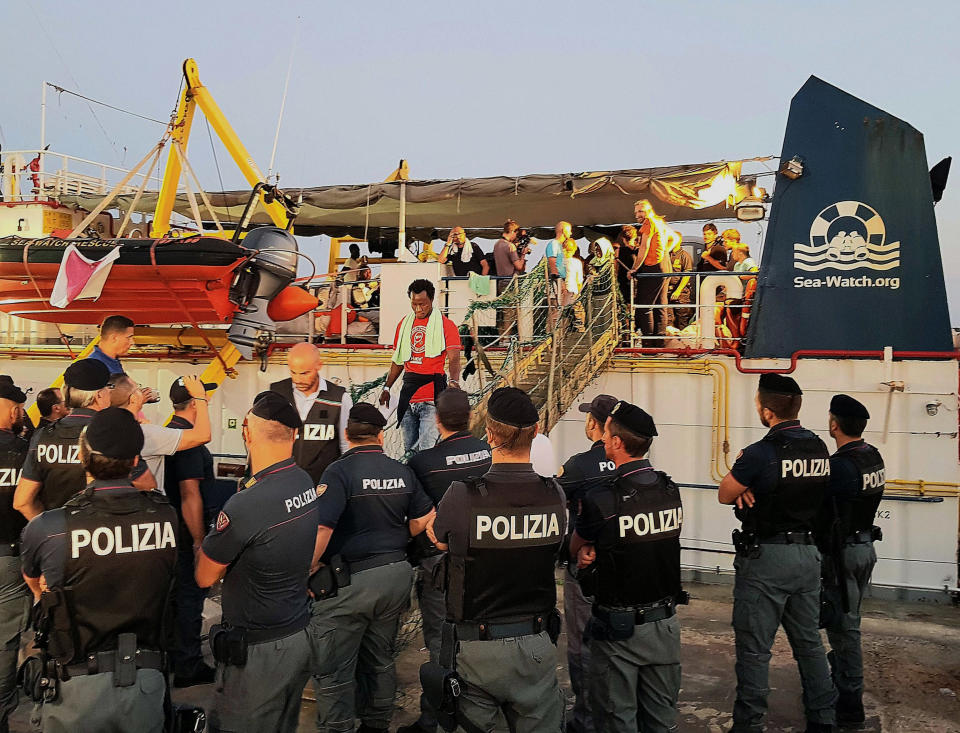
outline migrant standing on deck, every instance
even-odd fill
[[[292,405],[275,392],[260,392],[244,421],[242,430],[252,475],[226,503],[197,555],[196,580],[198,587],[207,588],[225,575],[222,592],[222,623],[210,630],[210,643],[217,666],[214,706],[210,720],[211,731],[254,732],[265,731],[294,732],[297,728],[302,691],[309,677],[310,647],[306,629],[309,622],[308,573],[316,535],[316,491],[309,475],[295,464],[291,455],[300,419]]]
[[[604,426],[618,400],[610,395],[600,394],[589,403],[579,405],[579,411],[586,414],[584,428],[586,436],[592,443],[590,450],[573,455],[561,468],[559,480],[566,496],[571,531],[580,512],[582,503],[586,495],[596,489],[609,485],[617,467],[606,455],[603,439]],[[587,674],[590,666],[590,651],[584,640],[584,631],[591,614],[593,599],[585,596],[577,578],[577,563],[575,555],[569,556],[569,535],[561,551],[567,560],[567,569],[563,583],[564,603],[564,616],[567,634],[567,657],[571,686],[575,696],[573,718],[568,725],[569,733],[592,733],[594,729],[591,708],[588,702],[589,695]]]
[[[383,428],[387,422],[379,410],[367,402],[352,407],[346,429],[351,449],[325,470],[318,490],[318,523],[310,589],[315,597],[310,625],[313,652],[318,731],[353,731],[356,718],[361,720],[360,732],[388,731],[393,712],[396,683],[394,652],[402,615],[408,607],[413,573],[405,555],[409,538],[422,533],[434,515],[433,506],[411,469],[383,454]]]
[[[635,405],[621,401],[615,405],[606,423],[603,440],[606,456],[617,465],[614,483],[591,491],[584,498],[570,550],[577,555],[582,581],[595,600],[586,634],[590,639],[590,696],[596,731],[606,733],[677,731],[677,703],[681,681],[679,620],[676,616],[676,604],[687,602],[680,583],[680,534],[683,520],[679,488],[666,474],[654,470],[645,456],[657,431],[652,417]]]
[[[829,454],[822,440],[801,426],[797,418],[802,402],[802,391],[792,378],[775,374],[761,375],[755,404],[762,424],[770,429],[766,436],[743,450],[719,487],[719,502],[734,505],[743,528],[733,532],[736,550],[733,620],[736,648],[737,696],[733,713],[733,731],[762,731],[767,713],[770,652],[778,628],[782,623],[799,668],[804,690],[804,704],[808,733],[833,730],[836,695],[818,628],[820,593],[820,553],[813,538],[817,516],[826,493],[830,474]]]
[[[104,319],[99,329],[99,341],[90,354],[89,358],[102,362],[108,369],[108,374],[119,374],[125,371],[119,358],[128,354],[135,341],[135,324],[130,318],[120,315],[111,315]]]
[[[439,666],[430,662],[421,669],[421,680],[432,704],[470,733],[505,725],[515,733],[563,730],[564,702],[557,680],[555,643],[560,631],[560,618],[556,608],[555,558],[566,533],[565,497],[554,479],[537,476],[530,463],[529,448],[537,431],[538,413],[527,394],[513,387],[496,389],[488,399],[487,440],[492,447],[492,468],[480,479],[452,484],[440,502],[432,538],[440,549],[446,550],[446,620],[443,626]],[[455,690],[460,690],[456,711],[440,700]],[[451,672],[459,676],[459,682],[451,682]]]
[[[25,669],[24,690],[39,692],[40,718],[43,731],[93,730],[107,733],[133,730],[158,733],[164,729],[165,668],[163,659],[168,647],[166,615],[176,559],[176,513],[161,493],[138,491],[128,477],[143,445],[143,434],[133,415],[121,408],[108,408],[91,416],[79,441],[80,465],[91,479],[82,493],[69,500],[62,508],[45,511],[30,522],[22,534],[23,575],[39,604],[38,632],[46,641],[39,658],[32,659]],[[44,688],[37,682],[44,677],[55,681],[53,688]]]
[[[27,444],[19,435],[25,420],[24,405],[27,396],[13,384],[0,384],[0,733],[8,731],[8,716],[16,709],[18,702],[16,676],[21,634],[26,627],[31,602],[20,568],[20,534],[26,523],[25,517],[13,508],[13,495],[28,448]]]
[[[348,448],[345,431],[348,415],[353,403],[350,395],[345,388],[327,381],[319,374],[322,363],[319,349],[312,344],[298,343],[287,352],[287,365],[291,377],[271,384],[269,389],[285,397],[297,410],[303,423],[294,447],[294,457],[298,465],[307,471],[316,487],[325,468]]]
[[[403,436],[405,450],[411,454],[434,446],[437,440],[435,398],[447,387],[459,387],[461,341],[456,325],[434,308],[435,285],[427,279],[413,280],[408,289],[412,311],[399,322],[395,336],[393,358],[379,402],[382,406],[390,403],[390,389],[402,372],[403,378],[396,414]],[[449,379],[443,374],[446,360]]]
[[[878,450],[862,439],[870,415],[863,403],[841,393],[832,398],[829,410],[829,431],[838,448],[830,458],[830,478],[829,491],[825,504],[826,514],[833,519],[832,542],[828,542],[823,558],[824,593],[830,612],[822,618],[832,650],[828,656],[838,694],[836,711],[838,724],[858,725],[864,722],[863,692],[864,688],[860,625],[860,607],[877,560],[874,541],[882,539],[881,529],[873,524],[885,487],[885,471],[883,459]]]
[[[489,470],[491,463],[490,445],[469,434],[470,408],[467,393],[456,389],[447,389],[437,398],[437,424],[441,439],[439,444],[414,456],[409,463],[434,505],[438,505],[452,482],[483,475]],[[438,662],[441,642],[441,629],[445,614],[445,602],[443,588],[443,555],[430,541],[424,532],[411,542],[410,560],[418,565],[416,573],[416,589],[423,622],[422,627],[424,641],[432,661]],[[414,724],[398,728],[397,733],[435,732],[438,723],[436,713],[425,694],[420,696],[421,714]]]
[[[71,364],[64,372],[64,397],[71,414],[54,423],[37,430],[32,437],[29,453],[23,465],[23,472],[14,497],[14,507],[29,520],[46,510],[59,507],[85,486],[84,468],[80,461],[78,440],[83,430],[97,412],[110,406],[109,370],[101,360],[85,359]]]

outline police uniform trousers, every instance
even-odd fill
[[[19,700],[16,682],[21,633],[26,629],[31,605],[31,597],[21,574],[20,558],[16,556],[0,557],[0,733],[5,733],[8,729],[8,716],[16,709]]]
[[[590,701],[596,731],[604,733],[623,733],[677,731],[677,705],[681,679],[679,618],[675,615],[667,619],[636,625],[631,638],[617,641],[589,639],[591,662],[589,670]]]
[[[125,687],[115,687],[112,672],[75,676],[68,680],[59,682],[59,693],[56,700],[38,705],[31,720],[34,725],[45,733],[161,733],[164,729],[164,707],[165,685],[163,673],[153,669],[137,669],[135,684]]]
[[[572,561],[565,574],[563,587],[564,617],[567,640],[567,656],[570,681],[575,700],[568,728],[576,733],[593,733],[594,727],[589,702],[589,686],[590,652],[589,645],[584,639],[584,631],[591,616],[592,602],[584,596],[579,583],[573,574],[576,564]]]
[[[210,718],[210,730],[237,733],[256,733],[262,731],[293,733],[297,730],[302,693],[309,679],[311,648],[307,631],[305,629],[280,639],[247,645],[247,663],[243,667],[218,663],[215,684],[214,706]]]
[[[395,657],[397,638],[403,614],[409,607],[414,569],[404,560],[352,573],[350,585],[339,589],[336,597],[314,602],[309,630],[313,649],[312,666],[315,684],[318,732],[353,731],[358,718],[367,726],[380,729],[388,728],[393,714],[396,685]]]
[[[466,719],[471,726],[468,732],[502,730],[504,721],[512,733],[556,732],[563,730],[565,701],[556,676],[557,650],[546,631],[537,634],[482,641],[460,641],[456,659],[457,671],[463,683],[463,690],[459,700],[458,716]]]
[[[833,724],[836,695],[819,631],[820,577],[820,554],[815,545],[793,544],[761,544],[758,550],[737,553],[734,563],[736,574],[734,590],[733,626],[735,631],[737,695],[733,713],[733,731],[763,731],[769,691],[769,665],[772,647],[778,627],[782,624],[798,665],[802,683],[804,707],[808,723]]]
[[[832,650],[828,655],[833,674],[833,678],[839,694],[838,711],[862,712],[863,676],[863,665],[860,628],[861,620],[861,602],[869,584],[871,575],[877,559],[873,542],[847,545],[843,548],[845,579],[850,611],[843,613],[839,586],[828,586],[824,589],[829,601],[838,612],[826,628],[827,636]],[[824,557],[824,565],[833,561]]]
[[[439,662],[442,628],[446,612],[442,573],[444,556],[437,555],[422,560],[416,574],[416,590],[422,618],[422,631],[425,645],[429,651],[430,661]],[[419,720],[421,727],[435,729],[438,723],[435,712],[425,694],[421,694],[420,701],[421,714]]]

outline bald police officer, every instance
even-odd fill
[[[863,667],[860,627],[860,607],[877,559],[873,542],[882,538],[879,527],[873,525],[885,486],[885,470],[883,458],[877,449],[862,439],[870,414],[864,405],[848,395],[840,394],[832,398],[829,409],[829,431],[838,449],[830,458],[830,478],[827,509],[834,517],[837,541],[823,557],[824,577],[833,580],[824,584],[825,595],[834,611],[826,621],[825,627],[832,651],[828,655],[838,693],[836,711],[838,725],[859,727],[865,720],[863,701]]]
[[[457,723],[468,732],[491,730],[506,723],[512,732],[562,731],[565,705],[557,683],[555,642],[560,624],[556,608],[555,558],[566,533],[565,498],[555,480],[538,477],[530,463],[530,446],[537,431],[538,413],[527,394],[514,387],[495,389],[488,401],[486,425],[487,441],[492,447],[492,467],[480,480],[453,483],[439,504],[433,532],[439,548],[446,550],[446,620],[443,631],[440,666],[456,672],[461,678]]]
[[[29,520],[45,510],[61,507],[69,498],[85,488],[85,476],[78,452],[78,440],[82,431],[97,412],[110,406],[109,371],[104,362],[93,359],[84,359],[72,363],[64,372],[64,398],[70,414],[50,425],[37,430],[34,434],[14,498],[14,507]]]
[[[491,466],[490,446],[484,441],[474,437],[469,433],[470,407],[468,394],[462,390],[448,388],[436,398],[437,424],[441,440],[436,446],[416,454],[410,459],[409,464],[425,488],[433,504],[437,506],[452,483],[485,474]],[[445,603],[442,579],[442,555],[424,534],[420,536],[426,549],[420,555],[416,586],[423,623],[422,627],[424,639],[432,660],[438,661],[441,641],[441,628],[445,615]],[[397,733],[434,732],[437,727],[438,721],[426,695],[421,695],[421,716],[414,724],[398,728]]]
[[[319,374],[322,363],[319,349],[311,343],[299,343],[290,348],[287,354],[287,364],[290,377],[270,384],[270,390],[280,394],[296,407],[303,424],[294,447],[294,457],[298,465],[309,473],[316,487],[323,472],[330,463],[348,449],[345,433],[347,418],[353,403],[349,393],[345,388],[327,381]]]
[[[682,508],[678,486],[665,474],[654,469],[645,457],[657,432],[653,418],[640,408],[621,400],[614,406],[606,423],[603,440],[607,457],[616,465],[615,481],[585,494],[571,545],[571,554],[577,553],[579,566],[595,573],[591,583],[596,597],[587,633],[590,639],[590,699],[596,730],[605,733],[677,731],[677,703],[681,681],[679,620],[676,616],[676,603],[684,601],[680,579],[680,535],[682,523]]]
[[[310,628],[313,650],[318,732],[353,731],[356,718],[361,720],[360,732],[371,733],[388,730],[393,711],[396,686],[394,651],[402,615],[408,607],[413,571],[405,556],[409,538],[423,532],[434,514],[433,506],[411,469],[383,454],[383,429],[387,421],[374,405],[358,402],[350,411],[346,429],[350,449],[325,470],[318,490],[318,520],[314,566],[318,570],[310,586],[317,599],[313,604]]]
[[[242,485],[241,490],[229,498],[198,553],[195,576],[198,587],[206,588],[224,577],[222,600],[223,622],[210,631],[210,642],[217,665],[214,706],[210,720],[212,731],[250,732],[261,731],[296,732],[302,692],[309,677],[310,646],[306,630],[310,618],[307,588],[310,562],[316,537],[317,492],[308,474],[296,465],[291,454],[301,419],[291,404],[275,392],[260,392],[245,418],[242,430],[252,474]]]
[[[43,512],[29,523],[22,535],[23,576],[40,604],[39,630],[45,637],[44,660],[32,660],[25,669],[25,688],[39,692],[39,716],[43,731],[162,731],[164,727],[164,653],[168,647],[164,632],[169,626],[165,619],[176,559],[176,514],[161,493],[137,491],[128,478],[144,441],[137,420],[126,410],[110,407],[92,416],[79,440],[80,462],[90,480],[83,492],[69,500],[64,507]],[[41,677],[56,679],[57,692],[39,684]]]
[[[16,675],[21,632],[25,629],[30,607],[30,598],[20,570],[20,534],[26,523],[25,517],[13,508],[13,495],[28,448],[27,443],[19,436],[25,421],[24,405],[27,396],[13,384],[0,384],[0,733],[8,732],[8,716],[16,709],[18,702]]]
[[[833,730],[836,695],[818,629],[821,557],[813,535],[830,476],[829,454],[821,438],[801,426],[797,418],[802,402],[802,391],[792,378],[776,374],[761,375],[755,402],[761,423],[770,430],[764,438],[742,450],[733,467],[720,483],[718,499],[722,504],[736,504],[736,514],[743,527],[733,533],[736,548],[733,623],[736,645],[737,696],[733,713],[733,731],[762,731],[767,711],[770,652],[778,627],[783,624],[801,675],[808,732]]]
[[[566,496],[570,523],[574,525],[585,496],[593,490],[610,485],[617,467],[606,455],[603,438],[605,424],[618,400],[610,395],[600,394],[589,403],[580,404],[578,410],[585,414],[584,433],[593,444],[589,450],[571,456],[561,468],[559,480]],[[588,698],[586,675],[590,665],[590,651],[583,638],[584,630],[591,615],[592,599],[585,597],[578,581],[576,555],[569,556],[563,588],[564,598],[564,613],[567,635],[567,651],[568,669],[575,700],[572,717],[567,726],[570,733],[591,733],[594,729]],[[570,547],[567,540],[564,552]]]

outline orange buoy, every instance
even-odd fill
[[[318,307],[318,299],[303,288],[295,286],[288,286],[270,301],[267,312],[270,318],[277,322],[292,320]]]

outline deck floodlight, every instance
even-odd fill
[[[794,180],[800,178],[804,173],[804,167],[803,160],[799,155],[795,155],[789,160],[783,162],[779,171],[779,173],[788,178]]]

